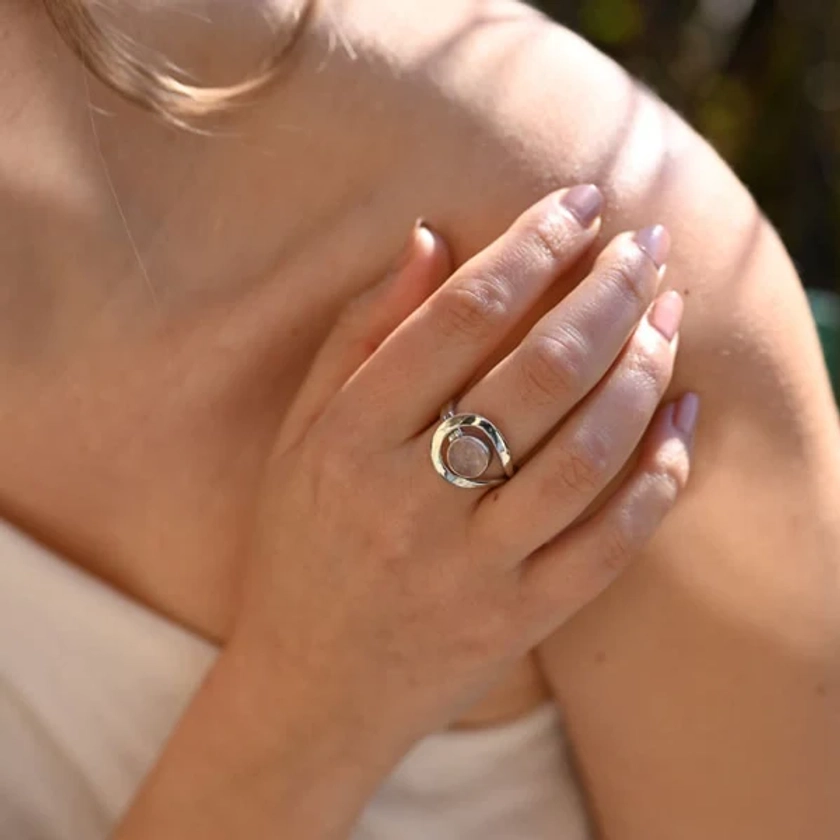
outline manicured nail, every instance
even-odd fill
[[[595,185],[579,185],[568,190],[562,197],[560,203],[581,225],[584,229],[588,229],[600,216],[604,203],[603,195]]]
[[[684,303],[680,294],[673,290],[665,293],[656,300],[649,314],[649,323],[669,342],[673,341],[680,327],[684,312]]]
[[[634,239],[636,243],[650,258],[656,265],[660,269],[665,263],[670,252],[671,244],[671,236],[663,225],[655,225],[636,232]]]
[[[676,406],[674,414],[674,426],[684,435],[689,439],[693,438],[697,424],[700,407],[700,399],[698,395],[690,392],[683,396]]]

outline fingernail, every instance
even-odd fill
[[[671,244],[671,236],[663,225],[655,225],[638,231],[633,238],[639,248],[645,252],[659,269],[664,265],[670,252]]]
[[[695,393],[687,393],[681,398],[676,407],[674,414],[674,426],[684,435],[689,439],[693,438],[696,429],[700,406],[700,397]]]
[[[649,314],[649,323],[669,342],[673,341],[680,327],[684,312],[684,303],[680,294],[675,291],[668,291],[656,300]]]
[[[594,185],[579,185],[568,190],[562,197],[560,203],[581,225],[584,229],[588,229],[600,216],[604,202],[603,196],[600,190]]]
[[[412,261],[415,252],[418,230],[423,227],[425,223],[422,219],[417,219],[412,227],[411,231],[408,238],[397,257],[394,261],[389,272],[389,276],[399,275]]]

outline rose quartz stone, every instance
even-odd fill
[[[490,448],[477,438],[465,435],[452,441],[448,447],[446,459],[451,470],[459,477],[471,480],[479,478],[489,467],[491,460]]]

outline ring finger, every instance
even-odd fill
[[[552,438],[520,471],[512,481],[480,500],[473,521],[481,540],[494,547],[494,552],[517,562],[546,543],[571,524],[598,498],[633,455],[662,399],[671,379],[683,310],[682,298],[671,290],[661,296],[642,320],[616,365],[587,399],[575,409]]]

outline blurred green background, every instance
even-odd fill
[[[540,0],[539,7],[607,52],[654,90],[706,136],[745,181],[783,237],[807,286],[836,290],[840,280],[840,0]]]

